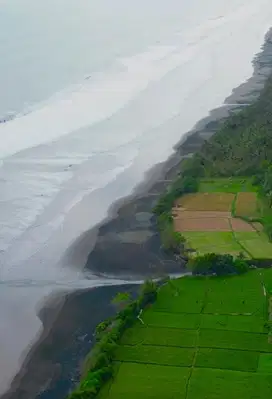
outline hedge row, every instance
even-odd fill
[[[189,260],[187,267],[192,271],[192,275],[213,275],[222,276],[246,273],[250,267],[248,263],[243,259],[239,258],[235,258],[229,254],[223,254],[210,253],[198,256]]]
[[[118,345],[118,342],[124,331],[135,322],[141,310],[156,300],[158,285],[151,281],[146,281],[142,287],[140,294],[137,300],[133,301],[126,307],[119,312],[118,312],[116,316],[108,319],[97,326],[95,335],[96,339],[96,343],[86,360],[82,380],[77,388],[69,397],[69,399],[91,399],[96,397],[102,385],[112,377],[113,373],[113,368],[112,364],[114,352]]]

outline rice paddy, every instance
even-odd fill
[[[173,211],[174,227],[175,231],[179,231],[187,239],[187,248],[193,253],[200,255],[212,252],[237,256],[242,253],[245,258],[272,259],[272,245],[263,231],[261,223],[255,221],[259,214],[260,206],[258,196],[249,179],[205,179],[201,181],[199,192],[181,197],[175,204]]]
[[[186,277],[169,282],[159,290],[158,300],[142,313],[142,322],[137,320],[135,325],[125,332],[115,353],[114,359],[115,369],[114,377],[102,390],[99,395],[100,399],[134,398],[189,399],[225,399],[231,395],[235,399],[266,399],[272,395],[272,346],[268,339],[268,332],[265,327],[268,316],[266,301],[262,284],[265,283],[268,293],[272,287],[272,270],[252,270],[245,275],[232,277]]]

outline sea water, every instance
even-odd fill
[[[81,234],[102,220],[113,202],[129,194],[141,182],[149,168],[171,155],[173,147],[198,120],[206,116],[211,109],[221,106],[233,89],[252,75],[252,59],[259,52],[272,20],[272,4],[270,0],[212,0],[204,2],[200,0],[114,0],[0,0],[0,266],[0,391],[5,389],[19,366],[26,348],[35,337],[41,325],[35,313],[36,307],[44,296],[58,289],[72,289],[106,283],[95,279],[86,280],[82,270],[84,259],[76,265],[63,262],[62,255]]]

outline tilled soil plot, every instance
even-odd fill
[[[228,218],[207,218],[203,217],[201,218],[196,218],[178,219],[174,219],[174,227],[176,231],[208,231],[231,231],[229,220]]]
[[[177,201],[175,205],[181,209],[185,211],[215,211],[230,212],[235,195],[231,193],[196,193],[194,194],[189,194],[184,196]]]
[[[240,232],[255,231],[254,227],[250,224],[243,220],[238,218],[231,218],[230,220],[232,228],[233,231]]]

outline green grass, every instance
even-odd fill
[[[202,179],[200,184],[199,191],[202,192],[220,192],[233,193],[235,194],[239,192],[251,192],[256,191],[256,187],[251,184],[251,179],[247,178],[214,178],[212,179]]]
[[[189,247],[195,250],[199,255],[212,252],[219,253],[228,253],[233,255],[237,255],[242,251],[247,258],[249,253],[254,258],[272,258],[272,243],[270,243],[266,234],[255,231],[251,231],[249,232],[183,232],[182,234],[185,238]]]
[[[120,368],[114,382],[111,386],[109,393],[106,393],[103,399],[155,399],[176,399],[185,398],[187,382],[190,371],[190,369],[186,368],[166,366],[167,367],[147,364],[123,363]]]
[[[125,332],[114,355],[115,362],[114,377],[103,388],[99,395],[99,399],[155,398],[164,399],[228,399],[231,394],[234,399],[268,399],[272,393],[272,345],[268,341],[268,334],[264,326],[267,319],[267,306],[263,291],[262,281],[272,289],[272,269],[263,270],[257,269],[240,276],[228,277],[188,277],[175,280],[168,283],[159,290],[157,302],[142,313],[143,324],[139,321]]]
[[[272,375],[272,354],[260,354],[258,368],[258,372],[265,373],[271,373]]]
[[[239,254],[239,252],[243,251],[240,245],[236,241],[233,236],[232,232],[184,232],[181,234],[185,237],[191,248],[196,249],[199,254],[203,254],[213,252],[220,253],[224,253]]]
[[[267,334],[249,333],[250,332],[235,331],[213,330],[204,329],[200,331],[199,342],[200,347],[214,348],[231,349],[238,349],[246,351],[272,352],[272,345],[268,343],[268,339]]]
[[[205,306],[204,313],[234,314],[252,314],[260,316],[264,316],[265,300],[262,289],[260,277],[257,270],[253,270],[246,274],[234,278],[230,277],[218,278],[210,278],[208,281],[208,287]]]
[[[272,397],[272,376],[254,373],[214,369],[194,369],[190,381],[188,392],[187,399],[227,399],[231,398],[244,399],[266,399]]]
[[[254,372],[258,369],[259,354],[258,352],[254,352],[234,350],[224,349],[204,348],[200,348],[197,354],[196,359],[195,366],[198,367],[224,369],[234,370],[239,371]]]
[[[202,329],[207,328],[205,329],[223,330],[242,331],[249,332],[264,333],[264,328],[265,318],[258,316],[247,316],[227,315],[217,314],[219,315],[209,314],[202,314],[201,317],[201,325],[200,325]]]
[[[168,284],[160,289],[158,297],[156,302],[153,306],[154,310],[170,312],[183,313],[189,312],[190,313],[199,313],[203,306],[203,302],[206,288],[204,279],[196,279],[189,277],[185,277],[178,282],[172,281]]]
[[[260,237],[259,239],[246,241],[241,241],[241,243],[245,248],[245,249],[251,253],[253,258],[258,258],[262,259],[263,258],[267,259],[271,258],[272,260],[272,244],[267,241],[266,241]]]
[[[146,325],[150,326],[161,327],[177,328],[190,329],[197,329],[200,323],[200,314],[192,313],[193,314],[185,313],[170,313],[155,311],[153,309],[149,309],[143,313],[142,318]]]
[[[156,346],[140,345],[136,346],[126,345],[121,345],[117,350],[115,354],[115,360],[126,362],[131,362],[149,364],[155,364],[168,366],[172,366],[187,367],[192,365],[193,360],[195,352],[195,348],[182,348],[176,347]]]
[[[269,242],[268,238],[264,233],[260,234],[257,232],[235,232],[235,236],[238,241],[244,246],[246,250],[250,252],[253,258],[271,258],[272,260],[272,243]]]
[[[123,336],[121,342],[122,344],[131,345],[158,345],[184,347],[192,347],[196,346],[197,334],[196,330],[185,330],[174,328],[159,328],[140,325],[141,326],[136,326],[127,330]]]

